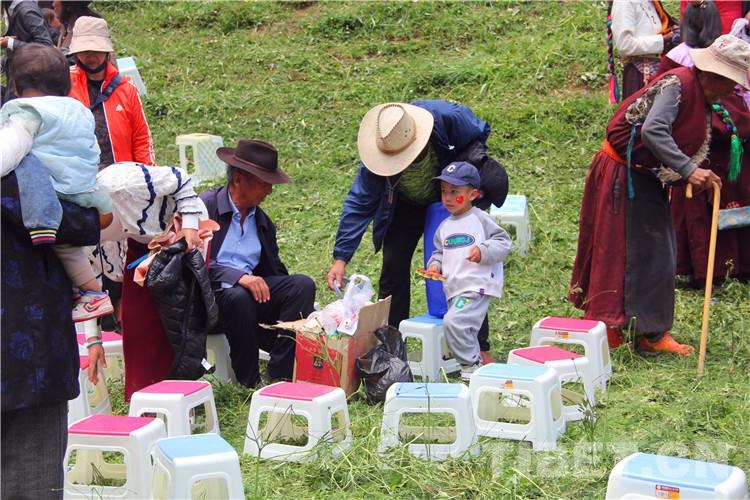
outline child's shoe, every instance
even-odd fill
[[[461,380],[465,382],[469,382],[472,374],[480,368],[482,367],[482,363],[477,363],[472,365],[461,365]]]
[[[74,305],[72,315],[74,322],[81,322],[86,321],[110,314],[114,311],[110,298],[106,292],[86,291],[81,290],[81,295]]]

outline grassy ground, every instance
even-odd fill
[[[142,2],[98,4],[110,24],[119,54],[135,56],[149,92],[144,101],[160,165],[177,163],[176,134],[202,131],[223,136],[227,144],[246,137],[265,138],[279,147],[281,165],[296,182],[278,187],[263,206],[277,222],[281,254],[291,271],[309,273],[319,286],[318,300],[324,304],[335,298],[324,286],[341,204],[356,170],[356,133],[361,116],[375,103],[423,98],[445,98],[465,103],[493,125],[489,148],[508,167],[512,192],[529,196],[534,242],[528,257],[511,256],[506,263],[506,295],[490,309],[492,352],[502,360],[510,349],[527,344],[531,325],[542,316],[577,314],[565,300],[577,235],[577,220],[584,175],[612,110],[605,95],[604,2],[549,2],[519,3],[336,3]],[[528,444],[483,440],[483,454],[475,460],[425,463],[400,452],[388,458],[376,455],[382,407],[365,405],[361,393],[350,401],[355,448],[340,460],[322,459],[301,466],[260,461],[248,456],[241,457],[247,497],[447,497],[586,498],[603,496],[609,470],[619,458],[636,450],[723,461],[750,471],[750,342],[750,287],[732,281],[715,293],[706,379],[695,385],[695,358],[640,359],[624,347],[613,352],[615,373],[594,425],[570,425],[557,453],[532,453]],[[216,384],[222,435],[241,451],[251,390]],[[702,292],[677,291],[675,337],[697,346],[700,331]],[[348,269],[377,278],[380,260],[367,235]],[[414,277],[412,313],[425,311],[423,283]]]

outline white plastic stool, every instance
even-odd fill
[[[612,375],[612,368],[605,324],[600,321],[555,317],[548,316],[538,321],[532,328],[530,346],[560,344],[571,344],[583,346],[585,353],[596,373],[595,384],[601,391],[606,392],[607,384]]]
[[[507,196],[501,208],[491,204],[489,215],[494,218],[498,224],[512,225],[516,228],[517,250],[520,255],[526,255],[531,237],[531,229],[529,221],[529,215],[526,195],[507,195]]]
[[[124,356],[122,335],[111,331],[101,331],[101,338],[103,342],[102,346],[105,352],[107,366],[103,371],[104,375],[107,380],[122,379],[123,374],[122,363],[124,363]],[[87,332],[77,333],[77,339],[80,355],[88,355],[88,349],[85,347]]]
[[[553,346],[536,346],[511,350],[508,355],[508,364],[539,365],[544,365],[555,370],[562,383],[570,382],[574,383],[579,382],[583,385],[584,395],[562,387],[563,409],[566,420],[571,421],[582,420],[588,414],[593,417],[592,409],[596,406],[595,391],[595,374],[587,357]]]
[[[120,74],[121,75],[129,77],[131,82],[136,88],[140,96],[143,96],[147,94],[147,89],[140,75],[134,58],[132,57],[117,58],[117,67]]]
[[[105,415],[93,415],[70,426],[68,430],[68,443],[64,461],[66,471],[64,487],[65,499],[118,498],[127,498],[140,499],[147,498],[151,491],[152,468],[150,454],[152,448],[158,439],[165,437],[165,427],[160,419]],[[105,461],[104,452],[123,453],[124,463],[113,463]],[[124,480],[124,484],[117,486],[94,485],[98,478]],[[69,464],[75,451],[75,465]]]
[[[408,452],[415,457],[442,460],[451,457],[457,458],[467,455],[476,456],[481,452],[472,415],[469,391],[464,384],[432,383],[412,383],[394,383],[388,390],[386,395],[379,448],[381,454],[392,448],[398,446],[403,442],[408,442]],[[454,426],[434,425],[404,425],[401,421],[404,416],[410,414],[429,414],[439,418],[439,414],[449,414],[455,419]],[[410,443],[416,440],[425,440],[429,443]],[[433,440],[442,441],[435,444],[428,442]]]
[[[204,381],[174,381],[168,380],[153,384],[132,394],[129,412],[129,416],[140,416],[147,413],[160,414],[165,415],[167,432],[170,437],[192,434],[191,412],[203,404],[205,411],[205,433],[214,433],[219,434],[219,424],[211,384]]]
[[[313,454],[309,452],[321,441],[333,444],[333,455],[337,456],[351,447],[352,441],[349,416],[345,393],[341,388],[307,383],[280,382],[261,389],[252,394],[244,447],[244,453],[261,458],[288,461],[298,461],[311,458]],[[304,417],[307,421],[307,429],[293,423],[294,417]],[[261,426],[261,417],[265,414],[267,418],[264,426]],[[288,444],[294,440],[299,444]],[[335,418],[336,425],[331,424]]]
[[[216,367],[213,375],[218,379],[227,382],[233,383],[237,382],[236,376],[232,367],[230,353],[230,347],[225,334],[208,334],[206,346],[207,350],[207,361]],[[264,349],[259,349],[259,360],[270,361],[270,355]]]
[[[427,314],[403,320],[399,325],[399,329],[405,342],[407,338],[417,338],[421,343],[420,352],[408,353],[409,359],[408,363],[413,375],[422,377],[426,381],[438,381],[440,377],[440,367],[444,369],[446,373],[452,373],[460,370],[460,365],[449,351],[445,341],[442,319]]]
[[[152,487],[153,500],[193,498],[228,499],[239,500],[245,498],[241,472],[237,453],[226,441],[216,434],[197,435],[173,437],[159,440],[153,450],[154,468]]]
[[[68,403],[69,410],[68,415],[68,426],[77,421],[94,414],[111,414],[111,403],[107,387],[102,376],[97,384],[92,384],[88,377],[89,360],[88,356],[79,356],[79,363],[80,367],[78,379],[80,391],[78,397]]]
[[[554,450],[557,446],[557,436],[564,434],[566,423],[562,410],[561,386],[560,380],[554,369],[544,366],[531,366],[493,363],[483,366],[472,374],[469,386],[477,431],[480,435],[496,438],[530,441],[535,450]]]
[[[223,147],[223,137],[200,133],[192,133],[194,134],[179,135],[176,139],[176,144],[179,148],[180,166],[191,174],[192,179],[195,185],[205,181],[215,179],[225,174],[226,164],[217,157],[216,152],[218,148]],[[193,148],[192,162],[188,161],[187,147]],[[190,164],[195,168],[189,168]]]
[[[739,468],[728,465],[642,453],[635,453],[620,461],[610,473],[606,495],[606,499],[644,499],[657,498],[687,500],[722,499],[748,500],[748,487],[745,473]]]

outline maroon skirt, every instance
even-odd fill
[[[125,374],[125,400],[129,401],[133,393],[147,386],[165,379],[169,373],[174,354],[164,330],[154,301],[149,290],[133,282],[134,269],[124,269],[122,300],[122,319]],[[130,263],[149,252],[146,246],[129,238],[126,263]]]

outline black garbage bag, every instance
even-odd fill
[[[364,383],[368,402],[372,403],[383,402],[389,387],[396,382],[413,382],[413,376],[407,361],[406,347],[399,330],[391,326],[387,325],[378,329],[374,334],[379,341],[377,345],[357,360],[357,367],[358,373]]]

